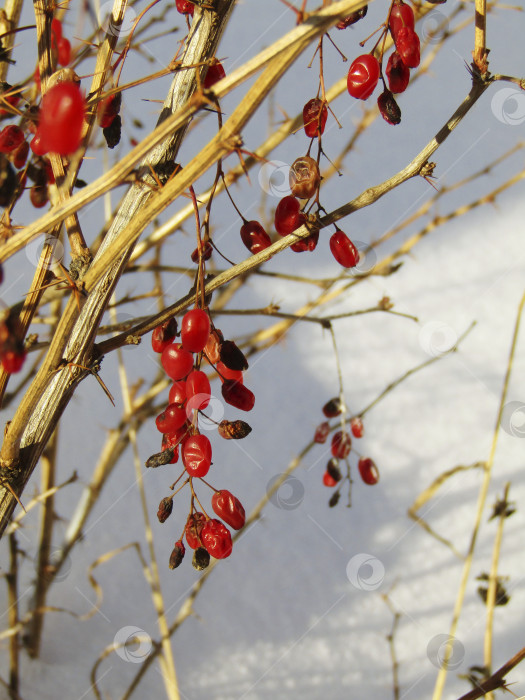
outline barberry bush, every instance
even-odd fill
[[[406,611],[395,598],[395,558],[389,554],[413,527],[407,517],[380,557],[365,554],[401,503],[439,557],[454,554],[464,564],[451,627],[426,636],[417,645],[436,672],[422,694],[440,700],[448,677],[460,665],[478,697],[504,685],[506,676],[525,654],[507,640],[502,658],[492,658],[494,606],[512,604],[497,564],[504,521],[514,513],[507,484],[489,514],[499,525],[489,573],[479,573],[477,620],[487,620],[481,650],[460,640],[457,627],[489,491],[498,433],[521,437],[514,423],[525,405],[508,399],[521,307],[509,358],[498,357],[500,385],[485,378],[498,423],[482,456],[460,449],[446,392],[387,410],[405,386],[456,358],[475,332],[466,312],[461,329],[438,319],[424,302],[430,286],[446,298],[483,276],[489,290],[498,285],[497,256],[483,237],[452,240],[462,226],[475,228],[474,217],[522,185],[525,65],[512,52],[514,44],[499,41],[489,63],[486,28],[503,21],[510,32],[523,9],[478,0],[474,3],[341,0],[316,2],[214,0],[86,3],[9,0],[0,16],[0,254],[3,310],[0,325],[0,392],[6,425],[0,455],[0,521],[6,601],[0,681],[9,698],[48,696],[29,678],[51,637],[56,655],[64,654],[70,634],[90,639],[64,673],[64,684],[82,676],[78,697],[127,697],[164,692],[167,697],[307,697],[295,674],[290,685],[255,687],[268,672],[236,647],[253,615],[254,596],[265,600],[270,619],[287,619],[288,584],[308,600],[307,585],[293,570],[324,570],[332,587],[330,539],[344,555],[347,582],[361,592],[379,591],[393,622],[382,657],[383,692],[376,687],[376,656],[331,649],[338,662],[314,681],[332,697],[401,697],[414,680],[410,667],[402,675],[396,649],[396,629]],[[235,667],[247,663],[249,682],[221,674],[216,656],[208,663],[221,688],[203,678],[213,644],[194,636],[194,651],[175,652],[202,590],[222,630],[234,610],[241,626],[223,635]],[[474,520],[452,536],[443,524],[432,527],[420,510],[459,475],[480,489]],[[453,436],[445,465],[427,442],[428,466],[409,462],[401,475],[400,454],[419,448],[428,403],[441,410],[440,441]],[[321,549],[308,541],[298,507],[307,508],[306,521],[328,536]],[[509,344],[518,300],[506,289],[504,296]],[[367,671],[356,682],[339,668],[347,662]],[[402,448],[393,449],[396,419],[404,426]],[[265,571],[277,582],[272,597],[264,596]],[[414,270],[414,260],[424,258],[435,276]],[[462,260],[461,277],[450,279],[455,256]],[[116,672],[107,657],[128,663]],[[249,572],[261,578],[250,594]],[[427,243],[442,233],[447,245]],[[292,645],[305,633],[293,628]],[[107,625],[94,630],[98,613]],[[286,560],[275,560],[280,545]]]

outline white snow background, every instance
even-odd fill
[[[344,490],[338,507],[327,508],[331,491],[321,484],[330,445],[316,446],[234,547],[232,556],[218,564],[194,603],[194,613],[171,638],[183,700],[343,700],[386,700],[393,697],[391,660],[387,638],[394,618],[381,596],[386,593],[401,615],[395,637],[402,700],[431,699],[464,563],[406,516],[408,507],[443,471],[488,459],[519,304],[525,279],[523,184],[518,184],[488,204],[437,228],[415,247],[394,276],[369,278],[322,311],[334,314],[369,308],[388,295],[398,311],[418,319],[377,312],[334,322],[349,410],[358,413],[390,383],[429,358],[441,355],[475,322],[459,349],[404,381],[364,417],[365,435],[353,445],[376,462],[382,478],[374,488],[363,484],[355,470],[350,509]],[[243,442],[213,440],[212,484],[232,491],[250,512],[273,481],[311,439],[325,402],[339,392],[331,335],[313,323],[296,324],[283,342],[253,359],[244,382],[256,393],[256,406],[248,417],[227,406],[226,417],[247,419],[254,430]],[[90,669],[106,647],[142,631],[142,642],[104,658],[97,675],[104,698],[120,698],[160,635],[149,589],[135,551],[131,547],[94,571],[105,597],[94,615],[83,621],[60,611],[46,614],[40,659],[31,660],[22,652],[21,698],[34,700],[92,698]],[[482,663],[486,609],[477,592],[476,575],[489,571],[498,520],[487,520],[507,481],[517,512],[505,522],[499,569],[512,600],[494,612],[494,671],[525,645],[523,563],[525,481],[524,477],[525,337],[520,334],[506,401],[516,409],[500,429],[492,477],[443,698],[457,698],[470,689],[459,675]],[[473,24],[445,46],[429,71],[399,97],[404,120],[395,128],[378,118],[346,160],[342,177],[331,179],[320,193],[328,211],[403,168],[443,125],[469,91]],[[85,616],[97,598],[86,574],[90,564],[109,551],[136,541],[146,555],[143,518],[131,451],[127,450],[108,482],[78,544],[49,593],[47,603]],[[454,183],[483,167],[524,138],[525,98],[510,82],[493,85],[434,156],[437,188]],[[60,425],[59,482],[78,471],[80,481],[57,494],[55,544],[58,548],[109,429],[118,421],[120,403],[116,357],[106,357],[101,375],[118,401],[115,411],[92,378],[81,383]],[[181,493],[169,520],[160,526],[154,514],[175,473],[143,470],[168,620],[171,624],[200,574],[190,566],[191,551],[177,571],[167,569],[169,554],[186,518],[187,498]],[[294,16],[277,0],[238,2],[218,53],[228,72],[294,26]],[[483,470],[474,468],[448,479],[422,513],[436,531],[467,552]],[[340,224],[354,240],[369,244],[436,193],[422,178],[412,180]],[[498,8],[489,19],[488,43],[493,72],[525,76],[522,12]],[[290,313],[319,292],[305,284],[253,276],[234,306],[254,309],[274,302]],[[312,53],[308,50],[272,95],[274,119],[296,114],[317,90],[317,68],[306,69]],[[324,230],[316,252],[298,256],[288,250],[264,268],[318,279],[339,274]],[[520,151],[472,185],[446,196],[430,213],[442,215],[487,193],[524,165]],[[343,129],[330,116],[323,147],[332,158],[348,140],[364,105],[344,94],[332,105]],[[247,254],[239,239],[239,219],[224,197],[214,211],[215,241],[228,258],[239,261]],[[32,591],[39,523],[37,508],[25,518],[17,536],[28,557],[21,573],[19,605],[24,613]],[[388,4],[377,1],[361,24],[332,35],[351,61],[360,52],[358,43],[384,20]],[[124,123],[129,140],[133,115],[154,123],[156,105],[139,101],[164,96],[155,84],[143,86],[124,98]],[[257,218],[263,177],[257,169],[231,192],[248,218]],[[123,351],[129,382],[157,368],[147,337],[140,347]],[[153,663],[132,697],[160,698],[166,695],[158,661]],[[186,259],[194,246],[192,222],[165,247],[175,265]],[[150,67],[136,58],[137,71],[155,70],[170,61],[180,30],[169,45],[159,41],[148,47],[154,60]],[[233,338],[274,321],[226,317],[216,324]],[[302,130],[272,154],[276,162],[289,164],[308,147]],[[243,133],[246,148],[255,148],[269,131],[264,107]],[[141,461],[160,448],[154,421],[138,435]],[[349,69],[325,41],[327,86]],[[5,301],[14,301],[28,283],[6,265]],[[524,670],[519,666],[507,677],[516,696],[525,695]],[[166,278],[170,303],[187,290],[186,280]],[[458,5],[452,0],[434,9],[433,22],[448,16]],[[8,640],[0,641],[2,678],[8,675]],[[268,192],[267,211],[284,193],[278,183]],[[244,86],[223,101],[226,116],[240,98]],[[399,235],[376,252],[379,259],[400,244]],[[184,163],[196,149],[190,136],[179,159]],[[3,629],[7,628],[5,585],[1,587]],[[3,572],[9,567],[5,538],[0,560]],[[28,498],[40,486],[36,472],[26,492]],[[122,293],[137,291],[130,277],[122,283]],[[473,13],[473,3],[465,3],[463,20]],[[131,60],[123,80],[136,77]],[[417,224],[400,235],[406,238],[421,228]],[[170,22],[184,26],[172,11]]]

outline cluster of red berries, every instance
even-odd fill
[[[335,506],[339,500],[341,487],[345,479],[350,479],[350,468],[344,478],[339,464],[341,460],[346,460],[349,468],[348,458],[352,449],[352,437],[359,439],[364,435],[364,427],[360,416],[354,416],[350,421],[350,433],[343,429],[333,433],[331,443],[331,457],[328,461],[323,478],[323,485],[332,488],[339,484],[339,488],[331,497],[329,503],[331,507]],[[366,485],[375,485],[379,480],[379,471],[371,458],[359,456],[357,467],[362,480]],[[342,402],[338,396],[330,400],[323,406],[322,411],[325,417],[329,419],[335,418],[341,415],[343,409]],[[324,421],[315,429],[314,443],[325,444],[332,429],[328,421]]]
[[[389,56],[385,73],[389,83],[387,88],[382,72],[382,54],[377,59],[374,48],[370,53],[358,56],[351,64],[347,78],[347,86],[349,94],[358,99],[366,100],[372,95],[381,76],[384,88],[378,99],[378,107],[383,118],[389,123],[395,125],[399,124],[401,120],[401,111],[392,94],[404,92],[407,88],[410,76],[410,68],[416,68],[420,62],[420,42],[415,29],[415,19],[413,9],[402,0],[393,0],[385,27],[377,42],[376,47],[381,43],[388,30],[394,40],[395,51]],[[344,28],[358,21],[362,16],[356,17],[357,12],[351,16],[354,21],[339,23],[338,28]]]
[[[188,483],[191,493],[190,511],[181,536],[176,542],[170,560],[170,568],[175,568],[181,563],[185,550],[183,538],[194,551],[193,565],[200,570],[208,565],[210,556],[220,559],[230,556],[232,549],[231,535],[224,523],[237,530],[243,527],[245,520],[244,510],[240,502],[227,490],[217,490],[204,481],[212,465],[212,446],[208,437],[199,431],[199,417],[210,404],[211,390],[209,377],[200,367],[203,359],[216,371],[222,382],[222,396],[225,402],[241,410],[249,411],[254,407],[255,395],[243,384],[243,372],[248,366],[245,356],[235,343],[224,339],[220,329],[212,328],[208,311],[196,307],[184,315],[179,334],[176,320],[172,318],[154,330],[152,336],[152,349],[161,355],[161,364],[173,383],[169,391],[168,404],[156,420],[156,426],[162,434],[162,451],[149,459],[145,466],[154,467],[178,461],[180,452],[184,469],[173,485],[172,490],[181,478],[185,479],[182,486],[170,496],[163,498],[159,506],[158,519],[163,523],[172,512],[174,496]],[[250,426],[242,420],[232,421],[223,420],[218,426],[219,435],[226,439],[242,439],[251,432]],[[195,492],[195,480],[201,480],[214,491],[211,501],[213,511],[222,521],[208,516],[201,505]],[[201,509],[196,509],[195,500]],[[180,334],[180,343],[176,340]]]

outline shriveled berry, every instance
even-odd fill
[[[240,229],[240,233],[243,244],[248,248],[252,254],[257,254],[271,245],[271,239],[270,237],[260,223],[254,220],[245,222]]]
[[[351,431],[354,437],[359,438],[363,437],[364,431],[364,427],[361,418],[358,416],[356,416],[351,419],[350,424]]]
[[[160,523],[164,523],[171,514],[173,507],[173,499],[170,497],[165,497],[160,501],[157,514],[158,519]]]
[[[228,491],[223,489],[214,493],[211,500],[212,507],[217,516],[235,530],[241,529],[245,523],[245,510],[239,500]]]
[[[359,261],[359,252],[347,235],[341,230],[337,229],[330,239],[330,249],[333,256],[340,265],[346,268],[351,268],[356,266]]]
[[[222,396],[227,403],[243,411],[251,411],[255,402],[255,396],[249,389],[239,382],[234,380],[225,380],[222,386]]]
[[[181,326],[181,339],[183,349],[193,353],[202,351],[206,344],[210,333],[210,320],[208,314],[202,309],[197,308],[189,311],[184,315]]]
[[[331,476],[333,480],[337,483],[342,480],[342,474],[339,467],[337,458],[331,458],[326,465],[326,469],[327,473]]]
[[[158,326],[153,331],[151,340],[153,352],[162,353],[165,348],[172,343],[176,336],[177,332],[177,321],[173,316],[172,318]]]
[[[378,97],[378,107],[382,117],[388,124],[397,125],[401,122],[401,110],[394,98],[392,92],[386,90]]]
[[[410,78],[410,69],[406,66],[398,52],[394,51],[390,56],[387,63],[386,72],[387,77],[390,90],[393,93],[401,93],[405,91],[408,85]]]
[[[341,414],[342,408],[340,397],[334,397],[325,404],[322,409],[323,414],[328,418],[332,418]]]
[[[229,421],[224,419],[219,423],[218,430],[219,435],[225,439],[242,439],[251,433],[252,429],[249,424],[241,420]]]
[[[317,427],[315,431],[314,438],[315,443],[323,444],[325,443],[330,431],[330,427],[329,423],[325,421],[319,425]]]
[[[290,246],[290,250],[297,253],[304,252],[313,252],[317,246],[319,238],[319,230],[315,228],[310,235],[305,238],[301,238],[295,243]]]
[[[216,328],[211,331],[207,342],[204,348],[204,352],[208,361],[212,364],[216,364],[220,359],[220,345],[224,340],[222,332]]]
[[[222,559],[230,556],[232,549],[232,542],[230,533],[223,523],[216,519],[208,519],[204,525],[201,532],[201,538],[203,545],[210,555],[218,559]]]
[[[238,347],[234,341],[227,340],[222,342],[219,349],[220,357],[221,362],[230,370],[243,371],[248,369],[248,362],[243,352]]]
[[[166,464],[173,463],[173,457],[175,448],[169,448],[165,449],[163,447],[162,451],[151,456],[146,460],[145,464],[146,468],[157,468]]]
[[[329,507],[331,508],[335,507],[338,503],[340,499],[340,492],[338,489],[337,491],[333,493],[328,502]]]
[[[173,464],[177,463],[179,458],[179,446],[169,446],[169,441],[167,438],[168,434],[162,434],[161,451],[163,452],[169,450],[171,453],[165,455],[167,462],[165,463]]]
[[[358,469],[361,477],[364,483],[368,485],[375,485],[379,480],[379,472],[377,467],[371,458],[366,457],[362,457],[358,463]]]
[[[280,200],[276,208],[274,222],[277,233],[282,236],[292,233],[302,222],[299,200],[292,195],[288,195]]]
[[[370,54],[365,54],[356,58],[351,65],[347,77],[347,87],[349,94],[355,98],[365,100],[373,93],[378,82],[380,74],[380,66],[376,57]]]
[[[185,534],[187,543],[190,548],[195,549],[202,547],[200,537],[203,525],[206,521],[206,517],[203,513],[197,512],[189,516],[185,528]]]
[[[303,108],[303,120],[305,133],[307,137],[312,138],[317,137],[324,133],[328,112],[326,105],[320,98],[313,98],[306,103]]]
[[[225,71],[221,63],[218,60],[217,62],[209,66],[205,77],[203,81],[203,85],[204,89],[209,89],[218,82],[226,76]]]
[[[206,476],[210,467],[212,459],[212,448],[209,440],[205,435],[199,434],[186,437],[182,444],[182,460],[187,471],[190,476],[200,478]]]
[[[176,542],[169,559],[169,568],[174,569],[178,567],[181,563],[184,557],[185,553],[185,548],[183,542],[179,540]]]
[[[204,570],[209,566],[210,560],[210,555],[207,550],[203,547],[199,547],[195,550],[192,561],[192,565],[196,570],[200,571]]]
[[[420,41],[418,36],[414,30],[407,27],[401,27],[396,38],[396,49],[406,66],[410,68],[415,68],[419,66],[420,60]]]
[[[363,6],[363,7],[347,16],[341,20],[336,24],[336,29],[342,30],[354,24],[366,16],[368,8],[368,5]]]
[[[36,185],[30,188],[30,200],[32,204],[35,208],[40,208],[45,207],[49,200],[47,185],[43,184],[44,185]]]
[[[179,380],[184,379],[191,370],[193,366],[193,355],[178,344],[172,343],[163,350],[161,357],[161,363],[166,373],[174,380]]]
[[[349,433],[339,431],[334,434],[332,438],[331,449],[332,455],[338,459],[342,459],[346,458],[349,454],[351,450],[351,439]]]
[[[106,142],[108,148],[112,149],[116,147],[120,142],[121,139],[122,125],[121,115],[116,115],[109,126],[103,128],[103,135]]]
[[[317,162],[309,156],[304,156],[295,160],[290,169],[289,178],[290,187],[292,195],[300,199],[310,199],[318,191],[321,178],[319,168]]]

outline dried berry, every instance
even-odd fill
[[[289,177],[290,187],[293,195],[301,199],[308,199],[315,195],[319,187],[321,178],[319,168],[317,162],[309,156],[304,156],[295,160],[290,169]]]
[[[164,497],[160,502],[158,509],[157,516],[160,523],[164,523],[170,515],[172,511],[173,507],[173,501],[171,497]]]
[[[175,449],[173,446],[169,448],[164,450],[149,457],[145,464],[146,468],[156,468],[164,465],[170,463],[173,458]]]
[[[193,567],[198,570],[201,571],[205,569],[209,566],[210,560],[210,555],[204,547],[200,547],[195,550],[193,557],[192,562]]]
[[[241,420],[230,421],[226,420],[222,420],[219,425],[218,428],[219,435],[225,439],[242,439],[251,433],[252,429],[249,424]]]
[[[170,556],[169,563],[169,568],[174,569],[178,567],[181,563],[184,557],[185,552],[185,548],[183,543],[179,539],[175,544],[174,548]]]
[[[401,120],[401,111],[391,92],[389,90],[385,90],[378,98],[378,107],[383,118],[386,121],[390,124],[395,125],[399,124]]]
[[[220,344],[219,351],[220,359],[222,362],[228,369],[236,371],[243,371],[248,369],[248,362],[245,356],[235,343],[234,341],[225,341]]]

